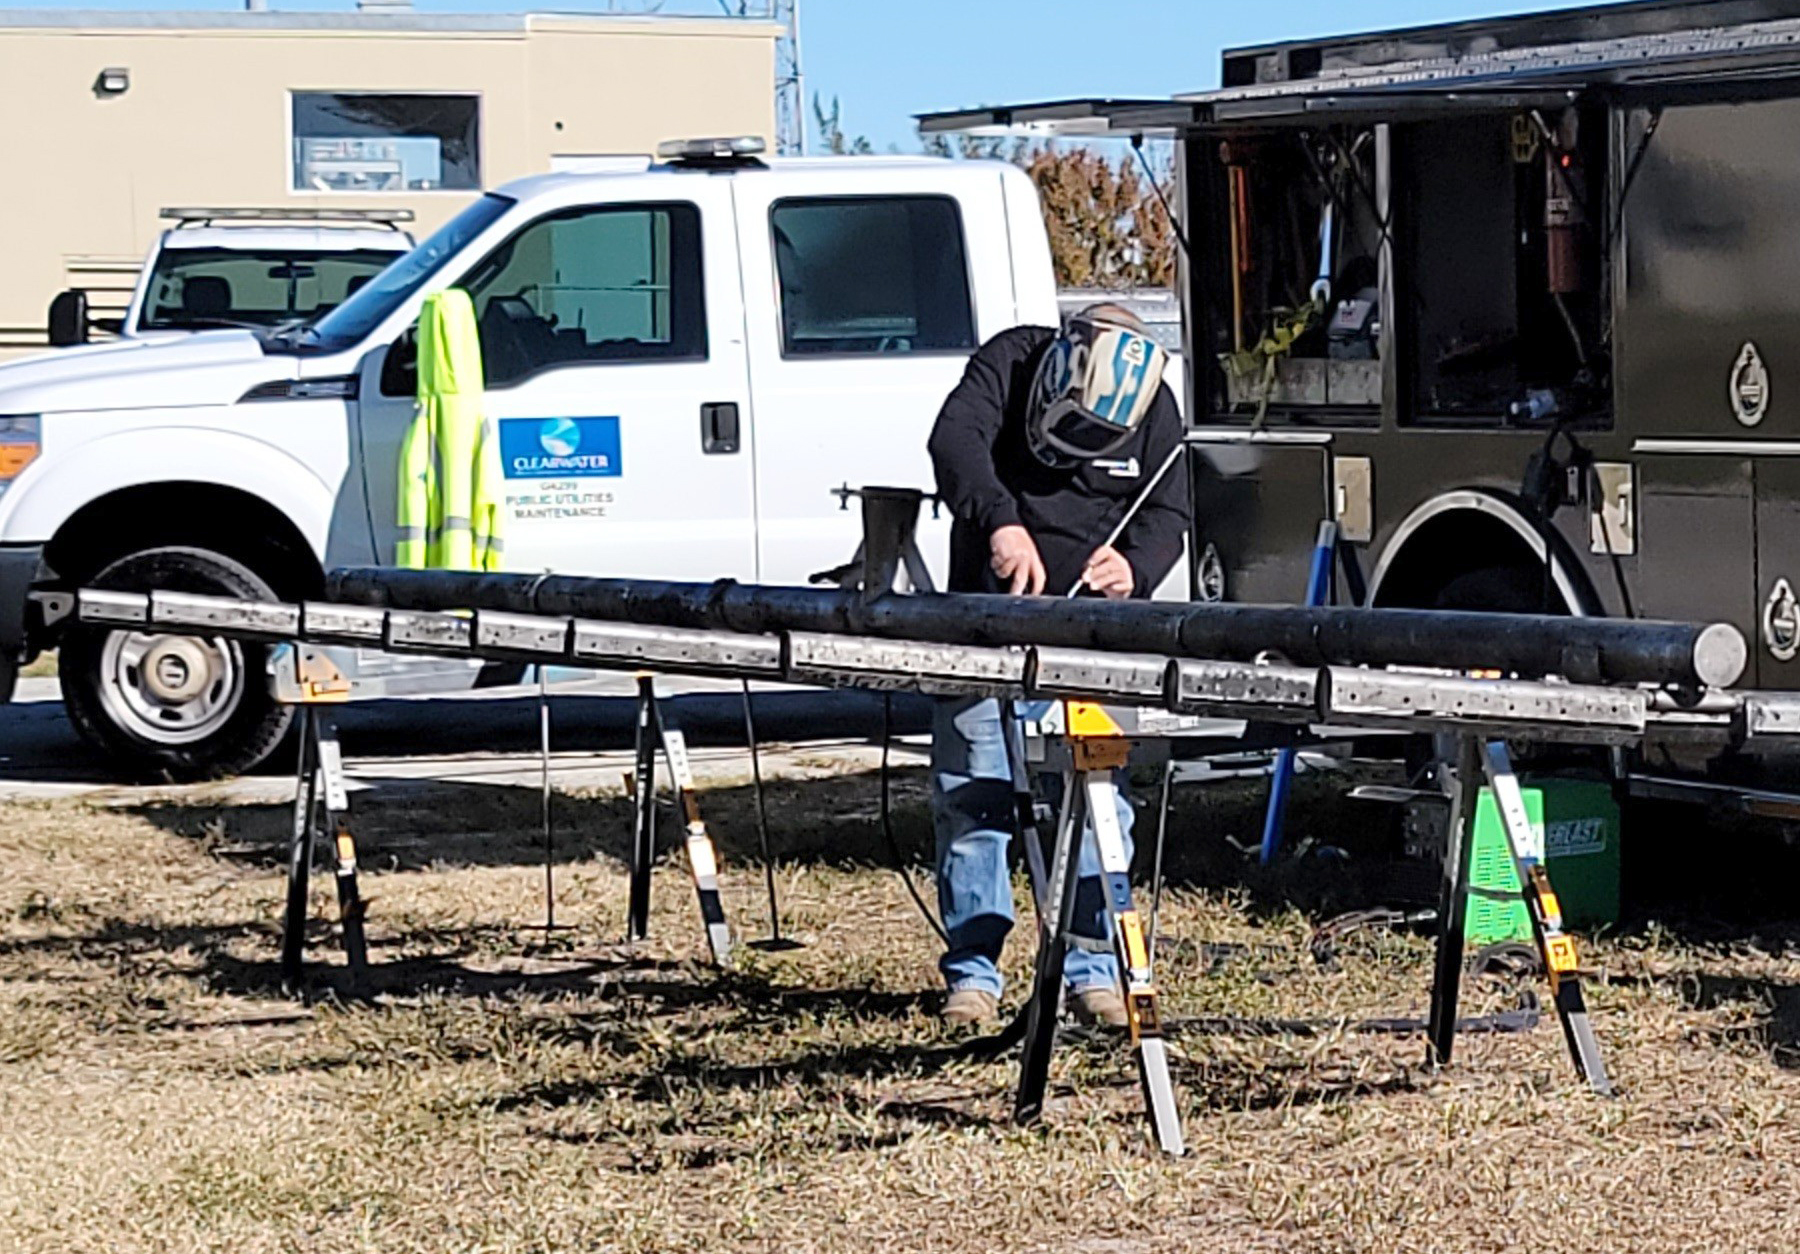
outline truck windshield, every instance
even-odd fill
[[[162,249],[155,262],[138,326],[139,331],[192,330],[225,326],[264,328],[310,319],[333,308],[386,267],[399,254],[381,249],[322,250],[201,247]]]
[[[271,339],[270,348],[311,354],[336,351],[356,345],[488,227],[517,203],[510,198],[488,193],[474,202],[408,253],[399,258],[329,313],[314,323],[292,329]]]

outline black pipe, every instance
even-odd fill
[[[1170,655],[1181,652],[1181,626],[1191,607],[1183,603],[1119,602],[965,594],[890,596],[865,605],[858,594],[842,590],[741,584],[727,579],[708,584],[553,576],[526,576],[348,567],[331,573],[326,592],[328,600],[406,610],[481,609],[569,616],[661,626],[754,633],[801,631],[995,646],[1037,644]]]
[[[1742,635],[1727,624],[1699,625],[1657,621],[1461,611],[1289,607],[1221,604],[1195,608],[1182,624],[1182,652],[1195,657],[1241,658],[1244,642],[1262,642],[1262,648],[1302,665],[1401,665],[1465,670],[1490,669],[1533,677],[1557,675],[1579,683],[1647,683],[1725,687],[1739,679],[1748,660]]]
[[[331,574],[326,597],[355,604],[418,610],[485,609],[750,633],[805,631],[978,645],[1044,645],[1243,661],[1270,654],[1295,665],[1389,665],[1494,670],[1530,677],[1558,675],[1577,682],[1726,687],[1740,678],[1748,657],[1742,634],[1728,625],[1431,610],[1361,609],[1010,597],[978,594],[927,594],[883,597],[865,606],[854,593],[830,589],[750,585],[725,579],[711,584],[348,567]]]

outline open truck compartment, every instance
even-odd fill
[[[1608,408],[1610,341],[1608,287],[1601,235],[1611,213],[1607,186],[1610,114],[1603,107],[1570,108],[1435,119],[1402,127],[1399,221],[1403,323],[1411,323],[1406,379],[1410,402],[1400,411],[1412,420],[1524,422],[1599,416]]]
[[[1605,260],[1615,113],[1600,105],[1502,107],[1515,101],[1395,102],[1390,121],[1284,120],[1278,124],[1205,126],[1183,146],[1195,242],[1192,271],[1199,420],[1225,423],[1374,424],[1385,403],[1402,424],[1540,425],[1551,420],[1603,423],[1610,409],[1611,271]]]
[[[1327,127],[1315,131],[1251,129],[1202,136],[1189,145],[1190,194],[1206,206],[1197,210],[1215,227],[1198,238],[1199,355],[1213,364],[1204,371],[1206,410],[1213,416],[1253,410],[1260,414],[1376,413],[1381,400],[1382,238],[1386,217],[1377,197],[1378,149],[1385,138],[1375,127]]]

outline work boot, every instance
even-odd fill
[[[1073,990],[1070,999],[1070,1007],[1076,1020],[1082,1024],[1118,1028],[1128,1028],[1129,1018],[1126,1003],[1116,989],[1102,984]]]
[[[996,996],[982,989],[966,988],[951,991],[941,1013],[944,1023],[954,1027],[971,1026],[989,1022],[997,1018],[998,1000]]]

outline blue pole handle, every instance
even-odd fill
[[[1260,848],[1260,862],[1266,866],[1273,861],[1281,845],[1291,781],[1295,771],[1297,752],[1290,747],[1279,751],[1273,767],[1270,792]],[[1309,607],[1323,607],[1329,596],[1337,535],[1336,522],[1327,520],[1321,523],[1312,557],[1304,604]]]

